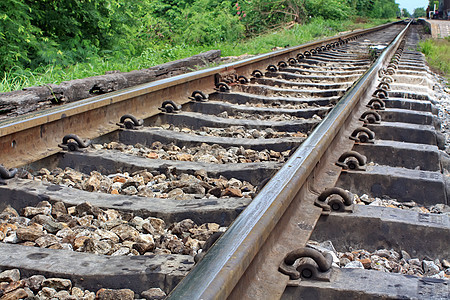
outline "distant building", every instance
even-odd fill
[[[439,10],[438,8],[439,13],[439,17],[443,18],[444,19],[449,19],[450,13],[450,0],[440,0],[439,3]]]

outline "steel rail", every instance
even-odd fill
[[[342,98],[325,119],[318,126],[278,172],[266,185],[245,210],[238,217],[229,228],[216,242],[203,258],[169,295],[166,299],[226,299],[233,290],[247,268],[260,250],[264,243],[324,154],[362,97],[375,82],[378,72],[389,59],[397,49],[411,22],[409,22],[405,29],[392,41],[375,62]]]
[[[262,69],[281,60],[288,60],[295,52],[308,50],[334,42],[365,34],[386,28],[399,22],[394,22],[367,29],[361,30],[268,53],[240,61],[165,79],[90,98],[34,113],[0,122],[0,163],[7,167],[19,167],[61,151],[57,146],[63,136],[74,133],[83,138],[94,138],[117,130],[116,122],[125,114],[132,114],[139,118],[147,118],[158,113],[158,108],[164,100],[171,99],[183,104],[189,101],[188,97],[194,90],[201,90],[205,92],[212,92],[218,76],[232,72],[247,76],[255,69]]]

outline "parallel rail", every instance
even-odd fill
[[[321,193],[331,187],[341,187],[355,193],[355,201],[360,203],[364,193],[394,201],[399,206],[446,204],[447,200],[443,146],[437,131],[440,127],[430,90],[434,83],[426,78],[430,74],[420,54],[405,49],[406,41],[416,43],[418,30],[409,24],[387,29],[386,25],[263,55],[244,61],[184,75],[73,103],[0,123],[0,163],[8,167],[24,167],[34,173],[19,172],[19,178],[0,177],[0,210],[11,204],[16,210],[33,211],[30,206],[68,208],[61,218],[55,212],[34,218],[7,219],[14,209],[6,208],[0,221],[3,229],[0,261],[0,269],[17,268],[28,274],[44,274],[71,279],[75,285],[92,290],[102,287],[129,288],[142,296],[146,289],[156,286],[170,293],[168,299],[262,299],[326,297],[357,294],[398,297],[423,295],[438,299],[449,290],[444,278],[450,278],[450,268],[444,272],[441,267],[449,264],[446,242],[450,237],[448,213],[440,215],[371,206],[349,205],[350,199],[346,198],[346,211],[353,209],[353,213],[341,212],[335,206],[326,214],[317,202]],[[291,250],[317,257],[326,254],[320,268],[329,263],[331,253],[341,257],[335,249],[323,249],[333,242],[340,251],[351,251],[357,247],[368,247],[360,253],[390,247],[401,253],[403,263],[409,262],[407,250],[420,260],[441,259],[439,274],[426,273],[440,280],[371,271],[328,268],[328,282],[290,278],[282,273],[280,266],[293,263]],[[70,231],[107,229],[115,232],[124,226],[139,236],[133,239],[121,235],[116,240],[79,233],[85,240],[82,244],[60,239],[56,226],[69,226]],[[73,133],[93,140],[93,145],[81,151],[60,151],[56,146],[64,135]],[[23,235],[31,223],[53,221],[49,232],[43,231],[49,245]],[[297,60],[287,60],[298,52],[336,42],[350,44]],[[117,130],[116,123],[125,112],[146,120],[134,130],[127,127]],[[353,170],[349,165],[335,164],[351,151],[357,151],[363,167]],[[349,138],[362,123],[376,138],[368,143],[362,139],[356,142]],[[185,105],[179,113],[157,113],[162,102],[169,99]],[[365,48],[379,41],[387,46],[372,65]],[[280,67],[270,66],[265,74],[254,74],[250,81],[235,82],[237,76],[278,63]],[[215,85],[217,92],[209,94],[209,102],[187,100],[193,90],[211,93]],[[107,225],[98,217],[107,210],[119,214],[117,221]],[[368,104],[380,76],[392,71],[393,77],[385,77],[374,95],[378,107]],[[367,232],[353,231],[353,226],[363,227],[372,223],[374,238]],[[220,226],[230,226],[208,251],[208,246],[225,228]],[[394,283],[385,287],[376,285],[377,278]],[[384,30],[356,41],[352,40],[374,30]],[[152,227],[144,228],[141,222],[161,222]],[[366,260],[364,268],[381,269]],[[393,259],[403,274],[397,252]],[[334,262],[343,267],[349,263],[345,259]],[[431,236],[424,246],[420,235]],[[325,242],[314,251],[315,240]],[[231,88],[217,83],[229,80]],[[168,246],[168,241],[177,243],[175,249]],[[194,258],[203,242],[203,252]],[[355,279],[364,283],[347,285]],[[11,219],[12,227],[2,226]],[[368,114],[376,119],[362,119]],[[15,226],[18,231],[4,231]],[[411,263],[423,263],[414,258]]]
[[[234,73],[247,76],[255,69],[264,69],[271,64],[275,64],[281,60],[286,60],[298,53],[331,43],[356,37],[388,27],[393,24],[386,24],[372,28],[344,34],[340,36],[317,41],[261,55],[237,62],[173,77],[107,94],[67,104],[63,106],[0,122],[0,162],[6,167],[15,167],[22,166],[60,151],[57,146],[62,136],[73,133],[92,139],[116,130],[115,124],[125,112],[144,119],[157,114],[161,103],[169,98],[180,104],[186,103],[193,90],[200,90],[206,93],[213,91],[213,87],[221,78]]]
[[[282,220],[285,213],[291,217],[292,209],[307,206],[302,203],[293,205],[292,201],[305,202],[309,200],[305,190],[308,190],[307,181],[314,181],[315,170],[323,166],[319,163],[326,156],[333,156],[332,151],[336,148],[330,147],[337,137],[341,137],[348,129],[355,108],[374,86],[378,72],[388,61],[399,45],[410,25],[410,22],[405,28],[383,52],[374,64],[348,92],[302,145],[297,150],[283,167],[266,185],[258,195],[209,251],[204,258],[187,276],[167,298],[172,299],[225,299],[229,296],[259,299],[274,299],[280,297],[288,280],[287,276],[276,274],[277,269],[270,268],[271,264],[268,260],[260,260],[253,264],[253,269],[245,276],[243,275],[264,247],[271,248],[265,244],[270,236],[287,230],[286,220]],[[320,209],[309,208],[304,212],[300,212],[296,217],[302,220],[307,232],[312,231],[321,213]],[[306,243],[309,234],[304,237],[291,234],[299,245]],[[279,261],[286,254],[279,251]],[[346,145],[354,142],[345,141]],[[272,273],[272,279],[268,273]]]

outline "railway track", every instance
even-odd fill
[[[2,293],[22,290],[50,298],[65,291],[75,297],[88,299],[100,288],[114,289],[97,293],[98,298],[149,298],[171,293],[169,299],[249,298],[253,299],[351,297],[374,297],[438,299],[448,297],[449,229],[445,169],[445,140],[441,135],[429,73],[422,55],[416,52],[417,25],[398,23],[279,51],[251,59],[53,108],[20,118],[0,123],[0,161],[4,165],[0,190],[1,242],[0,269],[18,269],[25,278],[38,274],[48,277],[40,284],[47,289],[25,289],[29,283],[25,280],[12,291],[11,284],[0,286]],[[60,287],[63,279],[85,291],[75,295],[72,288]]]

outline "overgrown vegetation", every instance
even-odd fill
[[[450,37],[443,39],[429,39],[424,41],[419,44],[421,51],[426,55],[429,65],[438,72],[445,76],[448,82],[450,79]]]
[[[355,16],[380,19],[396,17],[399,13],[398,5],[392,0],[178,0],[67,0],[63,1],[43,0],[1,0],[0,5],[0,75],[0,91],[9,91],[30,84],[51,83],[103,73],[107,70],[128,71],[134,69],[146,68],[160,63],[192,55],[212,48],[221,49],[225,55],[238,55],[244,53],[260,53],[268,50],[266,45],[276,46],[299,43],[319,36],[335,34],[350,25],[349,19]],[[292,27],[290,40],[269,34],[287,26]],[[242,41],[251,39],[245,46],[241,46]],[[265,33],[264,39],[253,38]]]
[[[413,17],[415,18],[426,17],[426,12],[425,8],[421,7],[422,8],[415,8],[413,13]]]

